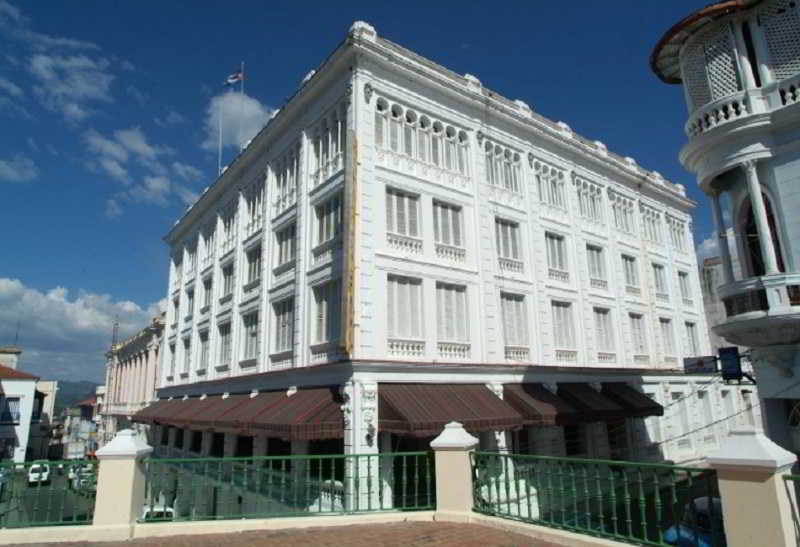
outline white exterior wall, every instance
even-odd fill
[[[13,459],[15,463],[21,463],[25,461],[26,453],[30,432],[32,414],[34,402],[34,395],[36,380],[17,380],[1,379],[0,384],[0,390],[5,398],[19,397],[20,401],[19,407],[20,413],[19,423],[12,425],[0,425],[0,438],[16,438],[17,446],[15,447]]]

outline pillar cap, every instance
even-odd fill
[[[151,453],[153,450],[142,438],[138,433],[131,429],[125,429],[118,432],[110,442],[95,452],[98,460],[111,459],[137,458]]]
[[[445,425],[444,431],[429,444],[435,450],[456,450],[454,449],[468,450],[473,448],[479,444],[479,440],[475,437],[471,435],[464,429],[462,424],[458,422],[453,421]]]
[[[751,426],[746,426],[731,430],[718,449],[710,453],[706,458],[709,465],[713,468],[737,469],[767,472],[783,471],[791,467],[798,460],[795,455],[776,444],[765,435],[762,429]]]

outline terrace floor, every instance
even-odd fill
[[[320,547],[324,546],[339,547],[409,546],[464,547],[515,546],[556,547],[554,545],[519,534],[473,524],[438,522],[412,522],[360,525],[269,531],[255,531],[225,534],[196,535],[141,539],[123,542],[102,542],[92,543],[84,542],[29,545],[68,547],[88,546],[95,547],[161,547],[166,544],[172,547],[206,547],[223,545],[227,547],[284,547],[288,545]]]

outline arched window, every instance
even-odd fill
[[[744,206],[744,229],[742,229],[744,250],[748,258],[751,273],[753,277],[765,275],[766,271],[764,260],[761,249],[757,224],[750,199],[748,198]],[[762,193],[772,240],[776,255],[778,270],[784,273],[785,269],[780,244],[777,234],[776,223],[769,198]]]

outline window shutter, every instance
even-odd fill
[[[447,208],[444,213],[449,216],[452,214],[451,222],[453,234],[452,241],[453,245],[458,246],[462,246],[461,233],[461,213],[460,209],[454,208]]]
[[[397,305],[395,299],[395,295],[397,283],[395,279],[389,277],[387,285],[387,317],[388,323],[387,328],[389,336],[396,336],[397,334],[396,318],[397,312]]]
[[[441,242],[448,245],[452,243],[451,237],[451,220],[449,212],[449,207],[445,206],[440,206],[441,218]]]
[[[434,134],[431,140],[431,153],[432,163],[437,166],[441,165],[440,164],[440,137]]]
[[[457,340],[464,341],[468,341],[468,322],[467,311],[466,292],[465,288],[460,290],[453,290],[456,306],[455,311],[456,315],[455,319],[458,326]]]
[[[394,221],[394,194],[390,191],[386,191],[386,227],[387,231],[391,232],[395,232]]]
[[[396,220],[395,231],[400,234],[407,234],[407,225],[406,204],[407,198],[404,194],[396,193],[394,195],[396,206],[395,210],[396,214]]]
[[[397,294],[399,315],[398,320],[398,332],[403,336],[408,336],[410,331],[409,302],[409,284],[406,279],[398,280],[398,289]]]
[[[418,226],[418,199],[415,197],[407,196],[406,200],[408,205],[408,235],[414,237],[418,237],[419,233]]]
[[[408,298],[410,321],[408,333],[411,337],[418,338],[422,337],[420,306],[420,297],[421,283],[408,283]]]
[[[407,156],[412,156],[413,150],[413,128],[407,124],[404,128],[404,151]]]
[[[426,131],[420,131],[418,141],[419,142],[418,149],[418,156],[421,161],[426,162],[427,160],[427,147],[428,135]]]
[[[515,225],[509,225],[508,228],[510,236],[511,250],[511,257],[515,259],[519,259],[518,238],[518,227]]]
[[[316,341],[321,342],[325,340],[325,318],[326,296],[326,287],[324,286],[316,289],[315,293],[316,299]]]
[[[444,287],[440,285],[437,288],[437,335],[440,340],[447,339],[445,329],[446,319],[444,305],[445,307]]]
[[[439,218],[443,211],[443,207],[438,203],[434,203],[433,210],[433,221],[435,241],[441,243],[442,239],[440,235],[439,222]]]

